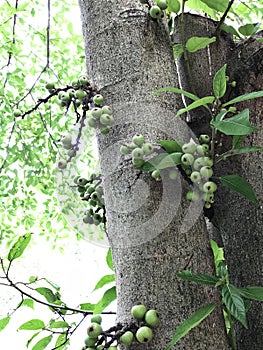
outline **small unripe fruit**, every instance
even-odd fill
[[[167,9],[168,5],[166,0],[158,0],[157,2],[157,6],[162,10],[163,10]]]
[[[201,144],[205,143],[209,143],[210,142],[210,138],[209,135],[205,134],[203,134],[199,136],[199,139],[200,143],[203,143]]]
[[[192,165],[194,162],[194,157],[193,155],[189,153],[185,153],[181,158],[181,161],[183,165]]]
[[[156,181],[160,181],[161,180],[161,176],[159,170],[154,170],[151,175]]]
[[[92,323],[91,323],[87,329],[87,333],[90,338],[96,338],[100,335],[102,331],[102,327],[98,323],[94,322]]]
[[[102,135],[105,135],[109,133],[111,129],[111,128],[112,127],[108,126],[105,128],[101,129],[101,131],[100,131]]]
[[[45,87],[46,87],[47,90],[51,90],[55,89],[55,83],[53,82],[47,82]]]
[[[62,160],[61,159],[58,163],[58,168],[61,169],[66,169],[67,165],[67,162]]]
[[[130,150],[137,148],[137,145],[132,142],[133,143],[131,143],[127,145]]]
[[[120,152],[122,155],[126,155],[130,153],[130,150],[127,146],[123,145],[120,147]]]
[[[204,161],[204,165],[209,166],[207,167],[212,167],[213,165],[213,160],[209,157],[204,157],[203,160]]]
[[[95,118],[100,118],[102,114],[102,109],[98,107],[95,107],[91,109],[91,116]]]
[[[89,186],[86,190],[87,193],[90,194],[91,194],[96,191],[94,187],[93,186]]]
[[[138,1],[142,4],[145,4],[149,1],[147,0],[140,0]]]
[[[68,90],[68,93],[71,98],[75,96],[75,90],[72,88]]]
[[[102,108],[102,112],[109,115],[112,115],[113,112],[112,111],[111,107],[110,107],[106,105],[107,106],[103,106]]]
[[[132,142],[138,146],[141,146],[144,142],[144,136],[142,135],[134,135],[132,139]]]
[[[140,167],[145,163],[143,159],[141,158],[132,158],[132,162],[134,166],[139,167]]]
[[[160,322],[159,316],[156,310],[152,309],[150,310],[148,310],[145,315],[145,321],[149,326],[153,327],[157,326]]]
[[[95,322],[96,323],[101,324],[102,320],[102,319],[101,315],[97,314],[99,315],[93,315],[91,318],[91,322]]]
[[[78,99],[74,99],[76,100],[74,102],[76,107],[79,107],[80,106],[82,102]]]
[[[196,147],[196,151],[199,155],[203,156],[205,153],[205,149],[204,151],[203,145],[199,145]]]
[[[191,153],[191,154],[195,152],[197,147],[197,145],[195,143],[191,142],[187,143],[182,146],[182,151],[185,153]]]
[[[200,174],[202,178],[206,178],[207,179],[211,177],[212,177],[213,173],[213,172],[212,168],[207,166],[203,166],[200,170]]]
[[[141,148],[135,148],[132,152],[132,157],[135,158],[143,158],[144,153],[143,152]]]
[[[214,182],[210,181],[206,182],[203,186],[203,191],[208,193],[212,193],[216,191],[217,187],[217,186]]]
[[[77,176],[75,176],[73,180],[74,184],[77,184],[77,182],[80,177],[78,174]]]
[[[81,177],[77,180],[77,185],[84,187],[88,182],[89,181],[85,178]]]
[[[197,171],[193,171],[190,177],[191,181],[194,183],[200,182],[201,178],[201,176],[199,172]]]
[[[204,193],[203,196],[202,196],[205,201],[209,203],[214,203],[214,193]]]
[[[126,331],[120,338],[120,342],[123,344],[128,346],[129,345],[132,343],[134,336],[132,332],[130,331]]]
[[[83,218],[83,222],[86,224],[93,224],[93,218],[89,215],[85,215]]]
[[[91,128],[95,128],[97,125],[97,120],[95,118],[91,117],[92,118],[89,118],[87,122],[88,126],[93,127]]]
[[[153,333],[151,328],[147,326],[143,326],[139,328],[136,333],[136,339],[141,343],[146,343],[153,339]]]
[[[21,116],[22,113],[21,112],[19,109],[15,109],[13,113],[15,117],[17,117]]]
[[[141,320],[143,319],[147,311],[147,310],[146,306],[142,304],[137,304],[139,305],[134,305],[131,310],[131,313],[134,318]]]
[[[236,113],[237,109],[236,107],[232,106],[227,110],[232,113]]]
[[[144,143],[142,146],[142,150],[145,155],[149,155],[153,153],[154,151],[154,146],[150,143]]]
[[[76,90],[75,93],[75,97],[80,100],[82,101],[85,97],[86,96],[86,92],[83,90]]]
[[[100,94],[98,94],[93,97],[93,101],[96,105],[100,105],[103,101],[104,99],[102,95]]]
[[[193,165],[194,169],[199,170],[202,166],[206,165],[204,158],[205,157],[200,157],[196,159],[195,160]]]
[[[69,102],[71,99],[70,95],[68,94],[70,93],[65,92],[64,93],[61,97],[61,101],[64,102]]]
[[[206,202],[204,206],[206,209],[210,209],[211,207],[211,203],[207,202]]]
[[[111,346],[107,349],[110,350],[118,350],[117,346]]]
[[[72,136],[69,134],[65,136],[64,136],[61,141],[63,144],[64,145],[71,145],[72,140]]]
[[[150,16],[155,19],[160,18],[161,18],[162,14],[162,10],[158,7],[160,6],[155,5],[151,7],[150,12]]]
[[[87,75],[83,75],[79,77],[78,82],[82,85],[87,85],[88,83],[88,76]]]
[[[114,119],[112,115],[104,114],[102,114],[100,118],[100,122],[102,125],[106,125],[110,126],[114,124]]]
[[[91,338],[88,336],[85,340],[85,344],[87,347],[91,347],[95,346],[96,342],[97,342],[98,338]]]

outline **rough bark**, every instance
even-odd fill
[[[192,206],[190,215],[188,206],[182,198],[186,185],[180,177],[174,184],[162,173],[162,182],[156,183],[149,174],[142,174],[132,168],[130,161],[121,159],[119,155],[120,143],[129,142],[135,133],[142,133],[152,142],[166,138],[188,141],[190,136],[189,128],[178,118],[174,118],[175,111],[180,107],[181,100],[170,93],[153,96],[151,91],[164,86],[178,86],[177,75],[168,34],[162,22],[150,19],[145,8],[136,1],[80,0],[88,72],[92,80],[98,87],[106,98],[106,102],[112,106],[116,123],[108,136],[99,137],[99,145],[101,169],[104,180],[105,198],[107,213],[107,227],[109,242],[112,250],[116,275],[118,302],[118,321],[125,324],[131,322],[130,309],[134,304],[145,303],[148,308],[156,308],[160,314],[161,324],[156,330],[153,341],[146,345],[133,344],[129,349],[164,349],[179,323],[189,316],[201,306],[218,300],[217,294],[210,288],[184,282],[176,278],[176,273],[186,267],[198,273],[213,273],[213,265],[206,227],[200,207]],[[209,350],[228,349],[222,315],[219,309],[181,341],[176,349]]]
[[[233,157],[224,162],[219,163],[215,170],[215,175],[237,174],[248,180],[252,185],[259,200],[259,205],[251,203],[246,199],[235,193],[221,186],[216,194],[214,223],[216,227],[211,230],[213,237],[218,243],[224,245],[226,258],[229,268],[231,282],[238,286],[263,285],[263,242],[262,225],[263,221],[262,202],[262,171],[263,152],[258,152]],[[262,45],[253,38],[238,44],[234,44],[230,37],[222,33],[215,42],[206,49],[193,54],[188,54],[188,63],[190,70],[186,70],[186,62],[182,55],[177,62],[181,85],[184,89],[191,91],[191,84],[201,97],[212,94],[212,78],[217,70],[227,63],[227,73],[230,77],[230,81],[234,80],[238,83],[236,88],[229,88],[224,100],[229,100],[239,95],[263,89],[262,80]],[[237,326],[237,341],[239,350],[256,349],[262,349],[263,333],[263,304],[254,302],[248,313],[248,330],[241,326]],[[238,110],[249,108],[251,122],[262,129],[245,138],[243,146],[263,146],[262,124],[263,120],[262,112],[263,98],[237,104]],[[216,23],[211,20],[199,16],[185,15],[184,19],[186,31],[184,35],[185,41],[193,35],[191,30],[195,27],[195,33],[200,36],[211,36],[216,27]],[[209,117],[203,109],[193,111],[188,117],[189,125],[196,134],[209,131]],[[221,153],[231,148],[232,138],[221,135],[222,147],[217,149]],[[174,36],[174,42],[180,42],[182,37],[177,30]],[[181,22],[178,18],[178,28]]]
[[[238,286],[263,286],[263,213],[262,207],[263,199],[263,152],[257,152],[235,157],[218,167],[218,174],[237,174],[245,178],[252,186],[260,203],[255,204],[224,188],[220,188],[219,197],[215,210],[215,219],[221,233],[225,247],[226,257],[229,267],[231,281]],[[237,45],[232,52],[232,56],[228,63],[230,77],[237,82],[237,87],[230,92],[230,98],[250,92],[263,90],[263,51],[262,44],[251,38]],[[252,306],[248,313],[248,330],[241,326],[237,328],[238,350],[261,349],[263,341],[263,303],[253,302]],[[261,129],[246,137],[243,146],[263,146],[263,135],[262,131],[263,121],[263,99],[261,98],[240,103],[236,105],[239,111],[247,107],[250,111],[250,119],[252,124],[257,126]],[[227,139],[225,144],[232,141]]]

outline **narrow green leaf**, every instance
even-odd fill
[[[65,328],[69,327],[69,324],[67,322],[63,321],[52,321],[49,326],[49,328]]]
[[[259,129],[258,128],[252,125],[249,120],[249,111],[248,109],[244,109],[243,111],[238,114],[226,119],[220,121],[214,120],[211,121],[210,124],[220,131],[226,135],[246,135],[250,134],[255,131]]]
[[[255,31],[255,27],[254,24],[248,23],[250,24],[246,24],[239,27],[238,30],[241,34],[245,36],[249,36],[253,35]]]
[[[177,277],[182,278],[182,279],[198,283],[207,285],[211,285],[215,286],[219,279],[211,275],[205,274],[195,274],[188,270],[185,270],[178,273],[177,272]]]
[[[224,258],[224,253],[223,248],[220,248],[214,240],[210,240],[210,243],[212,250],[214,258],[214,262],[216,270],[216,274],[217,276],[221,276],[219,269],[220,266],[225,259]]]
[[[32,338],[29,338],[26,344],[27,349],[28,348],[30,344],[33,340],[35,338],[42,332],[40,331],[35,333],[30,337]]]
[[[243,178],[237,175],[227,175],[219,177],[221,183],[232,190],[239,193],[251,201],[255,203],[259,202],[258,201],[253,189],[251,185]]]
[[[62,350],[67,348],[64,346],[70,342],[67,340],[67,334],[65,333],[61,334],[60,334],[57,339],[55,344],[56,348],[56,350]]]
[[[217,305],[213,303],[203,307],[198,310],[192,315],[178,326],[175,332],[171,341],[168,345],[165,350],[171,350],[174,345],[182,338],[192,329],[200,324],[205,318],[209,316],[216,306]]]
[[[113,271],[114,271],[114,267],[113,263],[112,256],[110,248],[109,248],[107,253],[106,260],[107,266]]]
[[[234,135],[232,141],[232,148],[234,149],[239,147],[242,143],[244,139],[244,135]]]
[[[178,116],[186,112],[199,107],[202,106],[207,106],[205,105],[213,103],[214,99],[215,99],[214,96],[208,96],[197,100],[192,103],[185,108],[181,109],[177,112],[176,116]]]
[[[33,319],[31,320],[26,322],[21,325],[18,329],[21,330],[34,330],[43,329],[45,326],[44,322],[42,320],[38,319]]]
[[[113,274],[108,274],[110,275],[106,275],[101,278],[97,283],[94,289],[94,291],[98,289],[103,287],[105,285],[115,281],[115,275]]]
[[[252,99],[263,97],[263,91],[261,90],[262,91],[257,91],[250,93],[245,94],[237,97],[223,104],[223,107],[240,102]]]
[[[225,11],[227,8],[228,4],[228,0],[200,0],[204,3],[210,8],[220,12],[225,12]]]
[[[235,35],[240,38],[240,36],[236,29],[233,26],[225,24],[226,23],[223,23],[220,28],[226,32]]]
[[[153,94],[157,94],[161,92],[168,92],[166,91],[177,93],[185,96],[195,101],[195,100],[199,100],[199,97],[193,94],[181,89],[172,87],[163,87],[165,88],[161,88],[152,92]]]
[[[158,164],[166,157],[167,157],[167,154],[165,153],[161,153],[156,156],[152,157],[149,161],[145,162],[140,169],[146,172],[151,172],[156,169],[157,169]]]
[[[26,234],[20,237],[19,238],[15,244],[14,244],[9,252],[8,256],[8,260],[11,262],[15,259],[19,258],[23,253],[25,249],[29,243],[31,238],[31,233],[26,233]]]
[[[222,289],[222,300],[226,307],[228,309],[232,316],[233,316],[247,329],[246,312],[244,302],[240,294],[238,289],[234,286],[230,284],[229,285],[225,285]]]
[[[183,45],[179,43],[178,44],[174,44],[172,48],[173,48],[173,53],[175,61],[181,54],[182,54],[184,50],[183,49]]]
[[[109,305],[115,300],[117,296],[116,293],[116,287],[114,286],[106,291],[103,296],[100,300],[95,306],[94,310],[93,311],[94,314],[98,314],[100,313]]]
[[[2,331],[8,324],[11,318],[8,316],[7,317],[0,319],[0,331]]]
[[[214,77],[213,82],[213,88],[214,94],[217,99],[219,99],[224,96],[224,95],[226,91],[226,65],[227,67],[226,63],[222,68],[217,71]]]
[[[158,146],[159,145],[169,154],[176,152],[182,152],[182,147],[183,143],[175,140],[162,140],[157,142]]]
[[[263,301],[263,287],[251,286],[246,286],[248,287],[238,288],[239,292],[243,297],[254,300],[259,301]]]
[[[53,337],[54,336],[50,335],[46,337],[45,337],[40,340],[33,346],[32,350],[42,350],[46,348],[51,341]]]
[[[38,293],[44,296],[46,300],[50,303],[52,303],[57,300],[57,298],[55,294],[53,293],[51,289],[44,287],[39,287],[35,289]]]
[[[212,38],[206,37],[200,37],[194,36],[187,40],[186,45],[186,49],[190,52],[192,53],[197,51],[206,47],[210,44],[216,41],[216,37],[210,37]]]
[[[258,151],[262,151],[263,149],[262,147],[251,146],[246,147],[242,147],[233,149],[224,154],[223,160],[231,156],[236,155],[244,154]]]

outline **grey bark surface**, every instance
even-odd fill
[[[214,225],[210,231],[213,239],[220,245],[224,246],[226,259],[228,264],[231,282],[237,286],[263,285],[263,209],[262,205],[263,193],[262,177],[263,173],[263,152],[256,152],[229,158],[224,162],[220,162],[215,168],[215,175],[237,174],[245,178],[253,186],[260,204],[251,203],[240,195],[222,186],[216,191]],[[227,73],[230,77],[230,81],[234,80],[238,83],[236,88],[229,88],[224,98],[225,102],[239,95],[263,89],[263,78],[262,63],[263,51],[262,44],[251,38],[244,42],[235,45],[228,35],[221,34],[216,43],[211,44],[208,49],[199,51],[193,54],[188,54],[190,72],[189,76],[184,57],[179,57],[178,63],[181,86],[191,92],[191,85],[194,85],[199,97],[207,96],[212,94],[213,76],[217,70],[227,63]],[[237,341],[239,350],[256,349],[263,349],[263,304],[258,302],[253,302],[252,306],[248,313],[248,330],[241,326],[237,326]],[[262,131],[263,117],[262,113],[263,98],[237,104],[238,111],[249,107],[251,124],[262,128],[258,131],[245,138],[243,146],[263,146],[263,138]],[[194,34],[191,33],[193,27],[198,36],[211,36],[216,27],[216,23],[209,19],[191,15],[185,15],[185,25],[186,31],[184,35],[185,41]],[[196,110],[190,114],[189,125],[197,135],[209,131],[209,117],[204,110]],[[232,138],[221,135],[220,140],[222,147],[217,148],[218,154],[231,149]],[[182,36],[176,31],[174,35],[174,42],[180,42]],[[178,17],[178,27],[181,21]]]
[[[114,260],[118,296],[117,321],[128,325],[131,321],[130,309],[134,304],[143,303],[149,308],[156,308],[160,315],[161,322],[154,332],[154,340],[148,344],[133,343],[129,349],[165,349],[177,326],[201,306],[214,301],[218,303],[218,296],[213,289],[180,280],[176,277],[176,273],[186,268],[198,273],[213,273],[213,264],[206,226],[200,206],[196,205],[189,207],[183,198],[187,186],[179,176],[174,183],[163,173],[161,182],[155,182],[147,172],[143,174],[134,170],[129,159],[119,157],[119,145],[130,141],[134,134],[143,133],[149,142],[167,138],[188,141],[191,135],[190,130],[184,122],[174,116],[177,109],[181,107],[181,99],[170,93],[161,94],[157,96],[151,94],[155,89],[166,86],[178,86],[177,75],[169,37],[162,22],[150,19],[145,8],[136,1],[108,1],[88,1],[80,0],[88,72],[94,84],[96,84],[106,98],[106,103],[112,106],[116,123],[108,135],[99,137],[99,145],[101,169],[104,180],[105,199],[107,214],[107,227],[108,237]],[[214,350],[228,349],[222,312],[218,309],[180,342],[175,348],[197,350],[205,349]]]
[[[222,187],[218,193],[218,199],[215,208],[215,221],[220,230],[223,239],[231,281],[238,286],[263,286],[263,181],[263,151],[240,156],[232,157],[230,161],[220,163],[218,167],[218,174],[237,174],[247,180],[252,186],[258,198],[258,204],[252,203],[239,195]],[[237,87],[230,92],[229,98],[255,91],[263,90],[263,51],[262,44],[251,38],[244,42],[237,45],[228,64],[230,77],[237,82]],[[253,302],[252,306],[248,313],[248,330],[241,326],[237,328],[238,350],[257,349],[263,349],[263,303]],[[263,99],[261,98],[240,103],[236,105],[239,111],[247,107],[250,111],[250,119],[252,124],[260,128],[259,130],[246,137],[242,146],[263,146],[263,135],[262,131],[263,121]],[[224,145],[229,145],[231,140],[225,139]]]

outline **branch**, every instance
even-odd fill
[[[220,31],[220,28],[224,21],[234,2],[236,0],[230,0],[230,1],[226,10],[225,11],[218,24],[215,31],[214,36],[217,36],[219,31]]]

